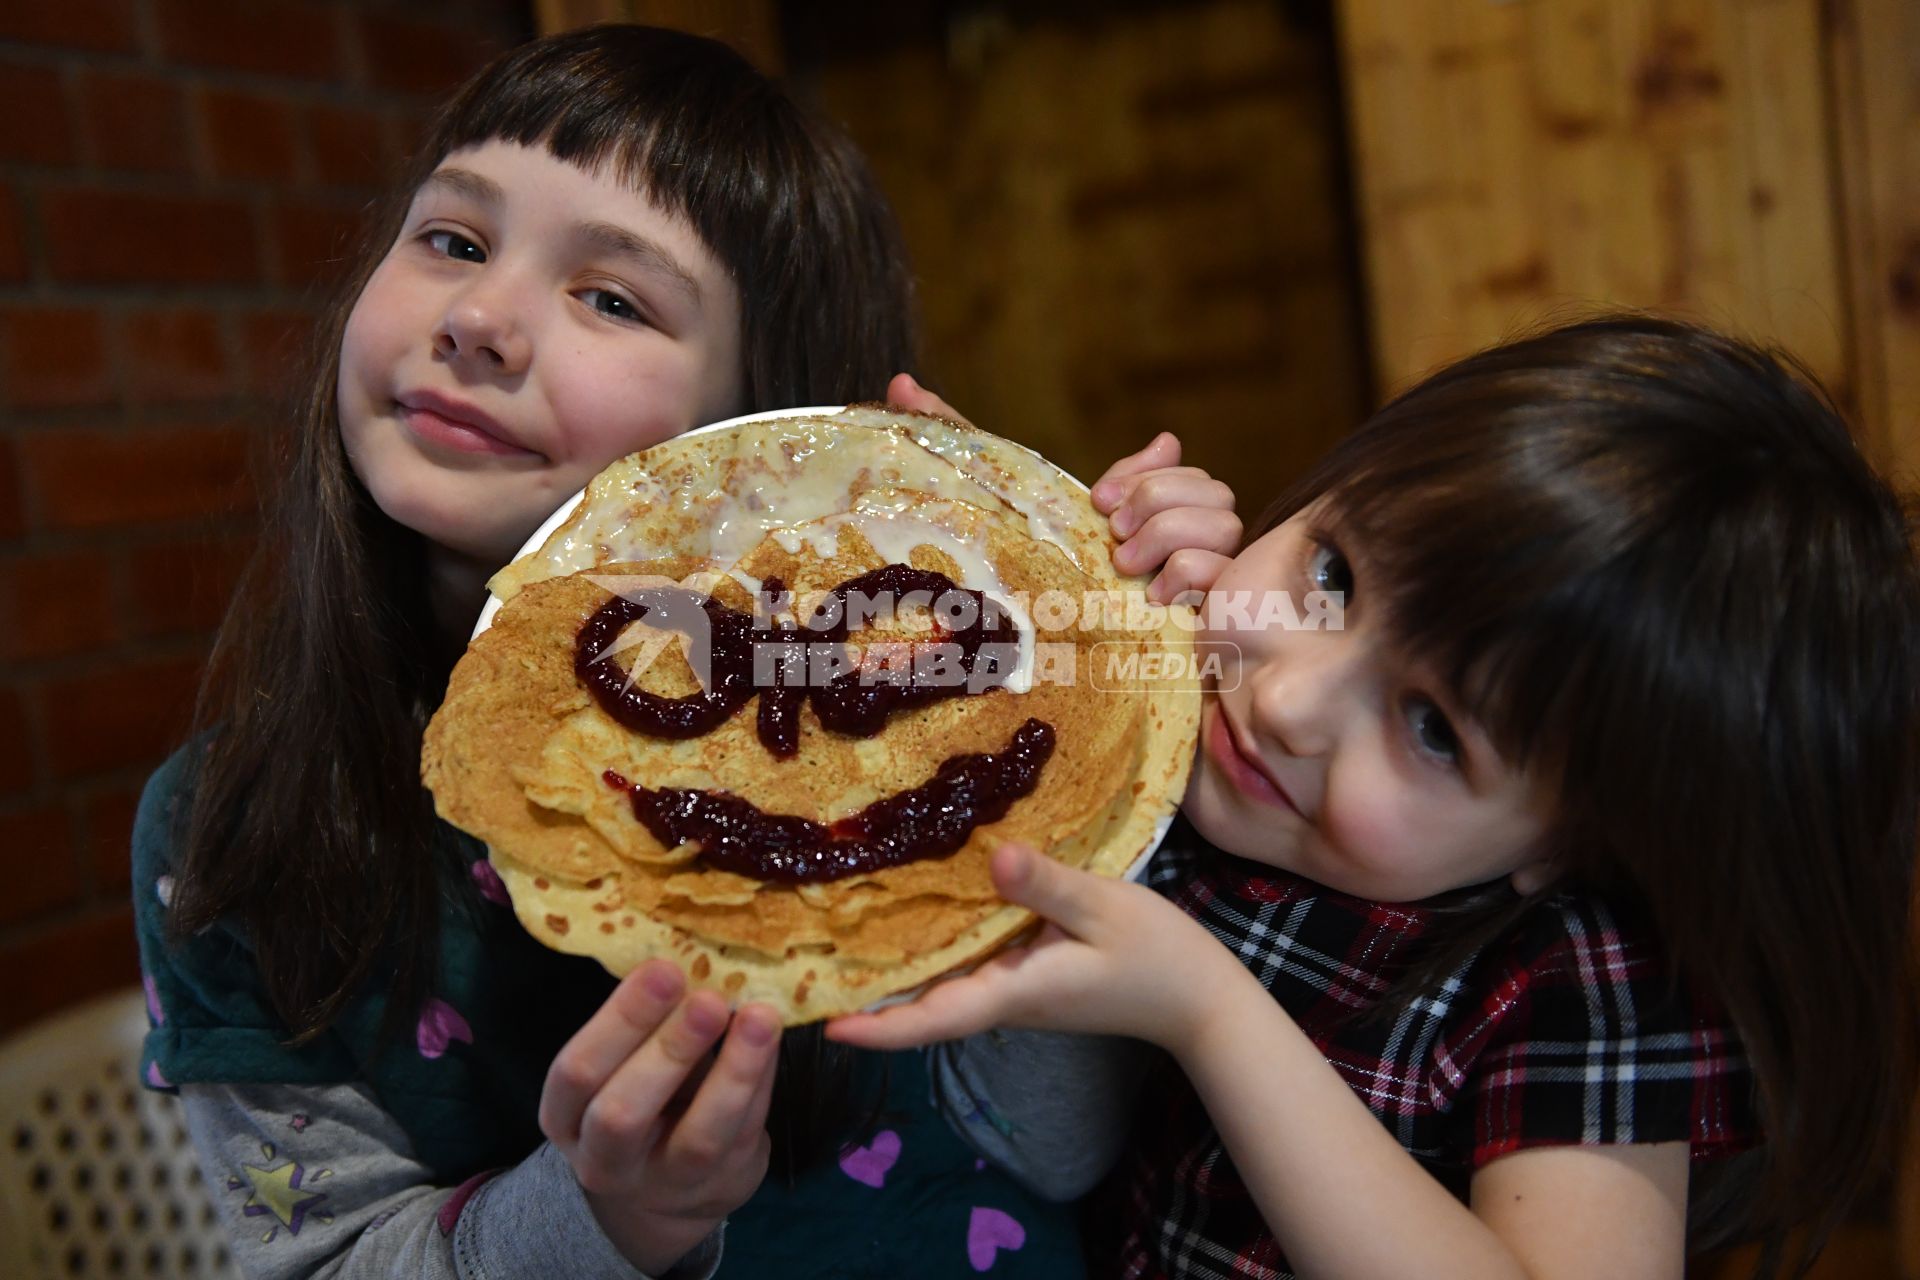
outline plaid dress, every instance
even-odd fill
[[[1725,1019],[1684,993],[1672,997],[1658,950],[1599,902],[1569,894],[1554,897],[1494,946],[1481,950],[1427,995],[1384,1017],[1358,1017],[1379,1006],[1444,908],[1444,901],[1381,905],[1216,851],[1182,821],[1154,860],[1148,879],[1231,948],[1316,1043],[1358,1096],[1418,1161],[1464,1200],[1471,1172],[1502,1154],[1537,1145],[1690,1141],[1695,1160],[1731,1154],[1756,1140],[1752,1078]],[[1109,1218],[1122,1232],[1112,1273],[1130,1277],[1283,1278],[1292,1274],[1195,1094],[1176,1071],[1146,1093],[1129,1156],[1115,1176],[1123,1210]]]

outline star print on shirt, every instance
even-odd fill
[[[252,1194],[242,1207],[245,1216],[271,1216],[277,1221],[261,1236],[262,1242],[270,1242],[284,1226],[290,1235],[297,1235],[309,1215],[323,1223],[332,1223],[333,1213],[320,1205],[329,1198],[326,1194],[301,1187],[306,1175],[304,1167],[292,1159],[278,1166],[271,1166],[276,1154],[273,1144],[263,1144],[261,1151],[268,1165],[258,1166],[242,1164],[240,1169],[246,1178],[228,1177],[226,1186],[229,1191],[244,1190],[251,1186]],[[319,1169],[309,1181],[316,1181],[332,1175],[331,1169]]]

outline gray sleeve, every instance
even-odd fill
[[[548,1280],[649,1280],[623,1257],[601,1231],[564,1157],[548,1143],[515,1167],[450,1188],[433,1186],[431,1171],[416,1159],[404,1132],[364,1084],[319,1086],[188,1084],[179,1088],[194,1145],[237,1263],[245,1276],[281,1280],[364,1280],[391,1277],[427,1280]],[[659,1280],[709,1280],[719,1265],[722,1226]]]
[[[960,1138],[1035,1193],[1049,1200],[1071,1200],[1089,1192],[1112,1167],[1125,1145],[1138,1087],[1158,1052],[1142,1042],[1113,1037],[1004,1029],[931,1047],[928,1064],[934,1103]]]

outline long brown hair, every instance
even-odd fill
[[[421,735],[448,677],[426,605],[424,538],[383,515],[350,468],[341,442],[336,395],[342,331],[367,279],[393,242],[416,187],[450,153],[494,139],[541,147],[557,158],[626,183],[690,223],[729,273],[741,296],[744,400],[747,411],[880,397],[892,372],[913,368],[916,348],[911,279],[888,206],[854,147],[722,44],[677,32],[614,24],[521,45],[474,76],[439,112],[406,177],[372,214],[363,239],[314,335],[291,430],[281,440],[260,544],[223,620],[197,707],[193,787],[177,846],[171,927],[182,937],[224,917],[248,930],[268,998],[297,1040],[318,1035],[373,984],[388,993],[391,1026],[409,1025],[434,976],[440,892],[435,816],[417,778]],[[782,1091],[807,1093],[819,1046],[797,1045],[803,1070],[782,1073]]]
[[[1626,901],[1658,934],[1678,976],[1708,992],[1733,1019],[1755,1072],[1765,1143],[1693,1201],[1696,1244],[1746,1228],[1763,1237],[1762,1272],[1782,1266],[1790,1227],[1806,1229],[1792,1261],[1803,1271],[1849,1205],[1892,1162],[1915,1090],[1916,982],[1910,923],[1920,765],[1920,587],[1909,511],[1865,462],[1837,411],[1790,359],[1680,322],[1627,314],[1572,324],[1480,353],[1438,372],[1385,406],[1274,505],[1263,529],[1327,495],[1335,529],[1365,550],[1370,596],[1398,641],[1435,660],[1507,759],[1559,780],[1560,809],[1551,838],[1568,883]],[[1405,989],[1430,983],[1534,905],[1510,893],[1482,895]]]

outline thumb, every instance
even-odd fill
[[[895,374],[889,382],[885,395],[886,402],[910,408],[914,407],[914,401],[924,395],[924,391],[910,374],[903,372]]]
[[[918,383],[913,375],[903,372],[895,375],[888,385],[886,399],[891,404],[917,412],[961,422],[967,421],[960,413],[936,394]]]
[[[1090,495],[1099,511],[1110,513],[1126,495],[1130,488],[1125,482],[1128,478],[1155,470],[1177,466],[1182,456],[1181,442],[1171,431],[1161,431],[1141,450],[1116,460],[1092,487]]]
[[[1074,936],[1086,939],[1097,926],[1099,916],[1097,905],[1101,891],[1112,887],[1098,877],[1063,865],[1025,845],[1011,842],[1003,844],[993,854],[990,869],[996,890],[1009,902],[1029,908]]]

